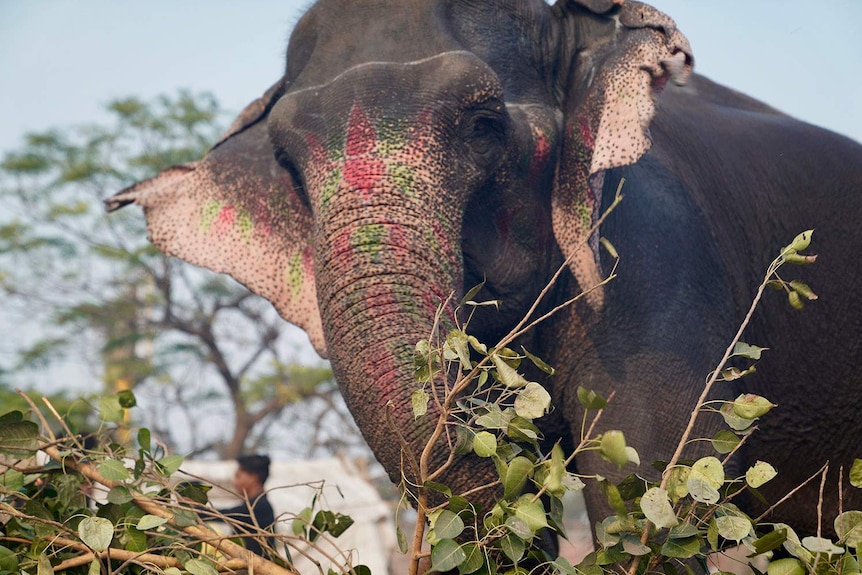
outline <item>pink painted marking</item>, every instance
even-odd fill
[[[349,155],[344,164],[343,179],[351,188],[355,188],[366,194],[371,192],[374,187],[378,185],[380,181],[386,173],[387,166],[386,162],[378,158],[372,157],[350,157]]]
[[[588,116],[582,115],[579,119],[578,124],[579,132],[582,140],[589,149],[593,149],[595,145],[595,142]]]
[[[372,124],[364,112],[358,105],[354,104],[348,126],[345,145],[345,152],[348,157],[355,156],[371,152],[375,147],[377,143],[377,134]]]
[[[215,232],[220,237],[226,234],[236,223],[238,215],[237,209],[231,205],[225,205],[219,212],[214,223]]]
[[[550,142],[543,130],[539,128],[534,128],[534,147],[529,170],[529,178],[532,183],[536,180],[544,169],[549,158],[551,149]]]

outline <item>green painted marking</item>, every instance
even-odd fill
[[[292,256],[287,270],[286,277],[288,285],[294,298],[298,297],[303,283],[303,276],[301,252],[297,252]]]
[[[246,210],[241,210],[238,215],[237,222],[237,226],[240,232],[242,238],[247,244],[250,240],[254,226],[251,216]]]
[[[380,251],[382,242],[386,234],[386,227],[382,224],[365,224],[357,228],[353,233],[351,239],[351,243],[358,251],[375,255]]]
[[[212,226],[221,210],[224,203],[216,200],[208,200],[203,205],[201,209],[201,228],[203,232],[208,232]]]
[[[407,197],[415,197],[415,189],[414,187],[415,179],[412,168],[404,164],[398,163],[394,163],[389,166],[388,171],[393,180]]]
[[[339,166],[330,172],[325,181],[322,192],[321,203],[322,210],[325,210],[328,206],[329,202],[338,190],[342,180],[342,167]]]

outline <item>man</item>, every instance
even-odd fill
[[[270,530],[275,522],[273,509],[267,498],[264,487],[269,474],[270,457],[256,454],[237,458],[238,467],[233,478],[233,484],[238,494],[246,500],[235,507],[219,510],[228,519],[235,533],[242,534],[251,534],[259,532],[259,529]],[[243,537],[247,549],[259,555],[263,555],[263,549],[262,540],[258,537]],[[271,547],[273,543],[272,538],[266,538],[266,544]]]

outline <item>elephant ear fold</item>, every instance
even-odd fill
[[[668,16],[645,4],[622,0],[560,0],[554,8],[560,20],[563,42],[562,53],[569,54],[563,101],[564,127],[560,162],[552,195],[552,210],[554,233],[571,269],[583,290],[589,289],[601,281],[597,233],[591,238],[586,238],[599,217],[604,170],[635,163],[651,146],[648,129],[655,112],[655,101],[668,79],[683,84],[694,65],[688,42]],[[586,298],[594,308],[603,304],[602,290],[594,290]],[[581,249],[588,241],[592,250]]]
[[[132,202],[143,207],[150,240],[164,253],[220,273],[227,273],[254,292],[271,301],[282,317],[304,329],[318,353],[325,357],[326,352],[316,294],[312,248],[310,244],[312,221],[310,210],[297,193],[287,172],[276,163],[267,133],[266,122],[269,110],[282,92],[278,85],[247,107],[216,146],[199,162],[167,169],[154,177],[136,184],[107,199],[106,206],[110,212]]]

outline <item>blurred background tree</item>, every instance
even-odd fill
[[[150,102],[129,98],[108,103],[107,123],[29,134],[20,149],[5,155],[0,168],[0,292],[5,295],[2,320],[9,337],[0,349],[0,391],[9,392],[12,383],[66,399],[65,409],[74,409],[70,388],[92,394],[134,389],[147,426],[172,450],[195,456],[212,455],[231,460],[244,451],[275,450],[293,457],[310,457],[364,446],[342,402],[328,365],[300,351],[299,332],[280,319],[269,304],[229,278],[199,269],[159,253],[147,240],[143,217],[138,209],[105,216],[102,199],[167,167],[198,160],[219,136],[224,115],[213,96],[182,93]]]

